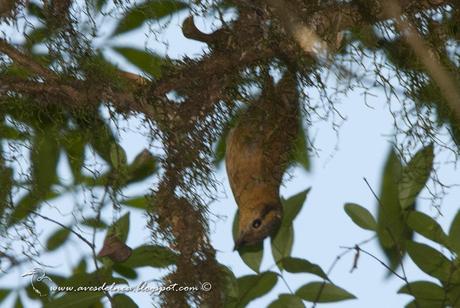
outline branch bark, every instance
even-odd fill
[[[0,39],[0,52],[5,54],[19,65],[46,79],[48,83],[37,84],[43,93],[57,95],[65,95],[74,99],[68,104],[99,104],[98,98],[108,100],[123,113],[137,112],[143,114],[148,118],[155,119],[157,114],[167,115],[161,117],[160,121],[164,121],[174,117],[177,111],[172,106],[176,104],[167,100],[166,94],[171,91],[181,91],[193,85],[193,93],[202,93],[192,103],[182,104],[180,113],[192,119],[197,114],[189,114],[193,110],[204,111],[194,105],[201,102],[206,110],[222,99],[223,91],[231,82],[229,77],[238,72],[249,65],[275,57],[277,52],[269,48],[255,48],[252,43],[254,39],[264,34],[257,30],[247,33],[249,29],[254,28],[254,21],[241,21],[245,16],[241,16],[235,23],[233,34],[241,30],[248,35],[239,43],[242,48],[217,51],[205,56],[201,60],[192,62],[176,71],[155,82],[154,87],[138,80],[136,89],[152,102],[159,99],[165,103],[154,107],[149,103],[129,93],[121,93],[111,88],[91,90],[92,98],[81,93],[81,89],[85,86],[81,80],[70,83],[59,80],[56,74],[8,43],[5,39]],[[302,49],[309,53],[316,42],[324,42],[323,37],[330,36],[335,36],[341,31],[351,27],[382,21],[388,19],[390,15],[382,9],[382,1],[365,1],[357,0],[337,6],[320,7],[313,11],[308,11],[296,17],[288,17],[294,12],[302,12],[283,0],[269,0],[268,4],[276,11],[275,15]],[[426,0],[422,1],[408,0],[400,1],[401,13],[414,12],[453,3],[452,1],[440,0]],[[193,30],[190,38],[208,40],[210,35],[200,33],[198,38]],[[17,90],[31,90],[27,84],[16,85]],[[228,32],[228,41],[232,40]],[[132,75],[127,78],[133,80]]]
[[[25,69],[30,70],[46,79],[51,80],[56,80],[55,74],[20,51],[5,40],[0,38],[0,51],[10,57],[12,61],[19,65]]]
[[[389,2],[385,9],[387,15],[392,17],[396,24],[398,30],[407,43],[412,49],[425,68],[428,73],[433,79],[436,84],[440,89],[442,94],[445,98],[450,108],[455,115],[456,119],[460,122],[460,92],[454,77],[442,63],[436,58],[435,53],[424,41],[415,27],[406,19],[403,16],[402,10],[396,1],[389,1]]]

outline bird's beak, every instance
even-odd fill
[[[233,251],[237,251],[240,247],[241,245],[242,244],[237,241],[234,246]]]
[[[233,247],[233,251],[240,249],[240,248],[246,244],[245,238],[245,234],[243,230],[238,237],[235,242],[235,246]]]
[[[236,241],[235,242],[235,243],[233,251],[239,250],[243,245],[244,247],[245,242],[244,237],[245,234],[244,233],[240,233]]]

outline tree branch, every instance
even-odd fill
[[[59,222],[55,220],[45,216],[35,211],[29,211],[32,213],[40,217],[45,220],[52,222],[67,230],[75,235],[85,243],[93,250],[94,248],[94,244],[89,241],[80,234],[75,231],[71,228],[70,228]]]
[[[412,49],[417,57],[422,63],[429,74],[440,89],[441,94],[444,96],[449,107],[455,115],[456,119],[460,122],[460,93],[454,77],[449,71],[436,57],[436,52],[431,49],[424,41],[417,30],[407,19],[403,17],[402,10],[396,1],[389,1],[388,5],[385,8],[387,14],[393,18],[401,35]]]
[[[230,83],[233,74],[250,65],[276,56],[276,51],[266,47],[262,48],[253,44],[254,39],[263,36],[260,30],[254,27],[254,20],[249,20],[243,15],[235,22],[233,31],[226,33],[229,42],[239,40],[231,37],[235,33],[241,32],[245,34],[237,48],[231,48],[221,51],[217,50],[197,61],[190,62],[175,72],[166,75],[161,79],[155,82],[153,89],[149,91],[150,83],[146,84],[140,79],[134,78],[140,92],[144,93],[145,97],[161,99],[166,103],[154,107],[141,98],[135,97],[130,93],[121,93],[111,88],[92,91],[92,97],[83,94],[80,87],[74,85],[82,84],[81,80],[62,86],[65,81],[58,80],[56,74],[9,44],[4,39],[0,39],[0,52],[4,53],[19,65],[34,72],[50,81],[54,81],[62,85],[44,83],[40,85],[42,93],[57,95],[65,94],[73,100],[68,104],[99,104],[98,98],[109,100],[118,109],[123,113],[138,112],[144,114],[148,118],[158,120],[158,114],[167,115],[162,121],[174,115],[175,111],[168,106],[175,106],[167,100],[166,94],[173,90],[185,90],[193,84],[193,92],[201,94],[192,103],[182,106],[184,110],[183,114],[190,118],[197,114],[189,114],[191,110],[203,111],[194,104],[201,103],[206,108],[212,107],[215,103],[221,100],[223,91]],[[302,16],[287,18],[283,23],[295,40],[308,53],[316,42],[324,42],[323,37],[334,36],[341,31],[351,27],[381,21],[388,18],[388,14],[381,10],[381,1],[361,1],[356,0],[350,3],[318,8],[314,11],[308,11]],[[402,13],[432,8],[451,3],[451,1],[439,0],[410,1],[404,0],[401,4]],[[286,6],[286,1],[280,0],[270,0],[269,4],[275,9],[277,18],[283,19],[294,11],[302,12],[291,6]],[[33,91],[23,84],[15,86],[18,91]],[[191,36],[186,26],[186,31],[192,39],[203,39],[201,33],[199,38],[193,30]],[[363,5],[370,10],[365,15]],[[134,80],[131,75],[127,79]],[[205,34],[207,40],[209,35]]]
[[[0,51],[10,57],[12,61],[24,68],[30,70],[46,79],[51,80],[57,80],[55,74],[45,67],[41,65],[34,60],[29,57],[13,46],[5,40],[0,38]]]

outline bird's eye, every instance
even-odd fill
[[[259,219],[255,219],[252,224],[252,227],[256,229],[260,227],[261,223],[261,220]]]

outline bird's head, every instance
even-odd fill
[[[242,210],[240,207],[239,218],[239,233],[236,241],[234,250],[236,250],[243,246],[252,246],[264,240],[268,236],[274,233],[278,228],[282,219],[282,206],[280,202],[266,203],[261,203],[258,207]]]

